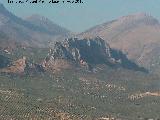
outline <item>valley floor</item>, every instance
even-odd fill
[[[14,76],[10,75],[0,75],[0,119],[3,120],[24,120],[28,119],[41,120],[111,120],[107,118],[111,118],[114,120],[150,120],[148,119],[158,120],[160,117],[160,111],[159,78],[154,76],[139,72],[135,72],[127,70],[120,70],[109,69],[103,66],[97,68],[103,67],[103,69],[98,72],[94,73],[87,72],[83,70],[77,70],[76,72],[71,70],[64,70],[63,72],[55,74],[45,73],[33,75]]]

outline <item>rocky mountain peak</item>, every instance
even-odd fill
[[[126,16],[121,17],[116,21],[120,22],[129,23],[141,24],[145,24],[150,25],[159,24],[159,21],[150,15],[146,13],[138,13],[134,14]]]
[[[67,35],[70,31],[56,24],[50,20],[46,17],[42,16],[38,14],[35,14],[31,15],[32,16],[26,18],[26,21],[30,22],[35,25],[44,29],[49,33],[53,35],[54,34],[58,34]]]
[[[51,53],[53,58],[56,59],[66,59],[71,60],[76,62],[80,62],[82,60],[86,61],[87,63],[96,64],[100,63],[104,63],[106,58],[109,57],[110,57],[110,49],[109,45],[106,45],[104,41],[104,40],[100,39],[102,38],[97,37],[94,39],[82,39],[80,40],[77,38],[66,39],[65,41],[61,42],[56,42],[54,45],[52,53]],[[96,56],[98,57],[95,57]]]
[[[47,18],[38,14],[34,14],[26,18],[28,20],[35,20],[36,21],[37,20],[45,22],[52,22]]]
[[[144,18],[142,19],[147,18],[153,17],[146,13],[136,13],[134,14],[133,14],[125,16],[120,17],[119,19],[141,19]]]
[[[99,37],[95,37],[94,39],[85,39],[71,38],[61,42],[55,42],[55,43],[48,56],[45,62],[46,66],[53,66],[53,68],[55,68],[59,65],[62,66],[61,63],[54,65],[56,61],[56,64],[58,60],[64,61],[62,63],[65,63],[65,66],[69,66],[71,65],[66,65],[66,62],[74,63],[75,65],[82,66],[86,66],[87,68],[95,66],[99,64],[103,64],[111,66],[119,66],[130,69],[142,70],[142,69],[132,62],[128,60],[126,56],[121,52],[110,48],[109,44]]]

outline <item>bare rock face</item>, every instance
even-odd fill
[[[61,43],[62,42],[57,42],[56,41],[55,46],[51,54],[54,59],[60,58],[61,59],[65,59],[77,62],[78,63],[82,62],[82,60],[88,63],[92,64],[96,64],[105,63],[108,57],[109,59],[110,55],[110,49],[109,45],[106,46],[104,41],[100,38],[96,37],[98,38],[92,39],[87,39],[89,40],[83,39],[84,40],[79,40],[76,38],[71,39],[67,39],[67,40]]]
[[[39,64],[37,63],[32,63],[28,61],[26,61],[26,57],[23,57],[23,58],[16,61],[12,62],[12,64],[8,66],[4,66],[4,68],[0,69],[0,72],[5,73],[21,74],[24,73],[28,74],[33,75],[36,73],[41,73],[47,71],[45,70],[52,72],[58,72],[62,70],[67,69],[80,68],[90,70],[92,71],[98,65],[105,65],[116,68],[118,67],[122,67],[128,69],[136,70],[141,71],[145,71],[145,69],[139,67],[139,66],[127,59],[126,55],[122,53],[122,52],[115,49],[110,48],[109,44],[107,44],[104,40],[99,37],[95,37],[94,39],[81,39],[73,38],[67,39],[61,42],[55,42],[53,47],[50,50],[47,57],[46,58],[43,62]],[[4,61],[3,58],[2,61]]]
[[[139,67],[134,63],[128,60],[126,56],[120,51],[115,50],[110,48],[109,44],[107,44],[104,40],[99,37],[95,37],[94,39],[81,39],[73,38],[64,40],[66,41],[61,42],[57,42],[55,43],[53,48],[51,49],[49,54],[43,64],[44,67],[52,69],[56,69],[60,70],[61,69],[65,69],[70,67],[74,64],[76,66],[85,67],[89,69],[96,65],[101,64],[106,64],[106,65],[118,67],[119,66],[130,69],[141,70],[143,69]]]
[[[19,74],[24,72],[26,65],[26,59],[24,56],[23,58],[13,62],[11,66],[1,69],[0,72],[7,73],[14,73]]]

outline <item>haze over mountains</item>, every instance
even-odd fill
[[[54,23],[50,20],[49,19],[44,17],[37,14],[33,14],[35,15],[32,15],[26,18],[26,20],[35,25],[39,27],[41,27],[46,30],[47,33],[53,35],[53,36],[56,35],[64,35],[65,36],[66,35],[67,36],[70,31],[66,29],[61,27],[58,25]]]
[[[67,36],[69,33],[69,31],[57,25],[43,17],[37,16],[32,16],[30,17],[26,20],[24,20],[14,15],[8,11],[7,10],[1,3],[0,6],[0,31],[1,35],[5,40],[6,41],[2,41],[3,39],[2,40],[1,47],[3,47],[4,47],[8,40],[8,44],[7,45],[11,44],[11,46],[15,45],[17,43],[29,46],[43,47],[48,45],[48,41],[53,41],[59,36],[67,37]],[[35,23],[36,20],[36,25]],[[53,28],[55,29],[52,29]],[[3,46],[2,45],[3,43]]]
[[[158,20],[151,16],[143,13],[139,13],[131,15],[125,16],[118,19],[98,25],[84,32],[74,36],[76,36],[79,38],[94,38],[98,36],[100,37],[110,44],[111,48],[120,50],[126,54],[128,58],[132,60],[141,66],[142,66],[153,71],[158,71],[160,68],[160,52],[159,54],[160,46],[160,25]],[[26,46],[39,47],[46,47],[56,41],[61,41],[68,37],[72,37],[73,35],[70,31],[64,28],[57,25],[50,20],[42,16],[37,15],[33,15],[28,17],[24,20],[14,15],[10,12],[1,4],[0,7],[0,30],[1,42],[0,47],[3,48],[9,47],[13,48],[18,44]]]
[[[158,51],[160,51],[160,25],[158,20],[151,16],[143,13],[137,13],[139,14],[135,14],[127,16],[122,17],[116,20],[99,25],[92,28],[84,32],[79,35],[81,37],[90,37],[99,36],[110,44],[110,46],[116,49],[122,50],[126,55],[127,53],[128,58],[133,60],[139,64],[147,68],[152,69],[158,66],[159,64],[159,57],[160,55]]]
[[[160,120],[160,86],[159,82],[160,78],[159,73],[160,71],[160,24],[156,19],[149,15],[143,13],[126,16],[120,18],[94,27],[80,34],[74,34],[65,28],[61,27],[45,17],[37,15],[33,15],[24,19],[18,17],[7,11],[3,5],[0,5],[0,120],[28,120],[32,119],[37,120],[109,120]],[[158,74],[152,74],[151,72]]]

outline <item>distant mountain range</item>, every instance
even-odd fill
[[[78,68],[89,71],[94,72],[99,71],[95,68],[99,65],[109,66],[110,67],[114,69],[121,68],[131,70],[144,72],[148,72],[147,70],[141,67],[140,67],[136,64],[128,59],[125,54],[124,54],[120,51],[110,48],[109,44],[105,43],[106,42],[102,39],[98,37],[90,39],[81,39],[73,38],[67,39],[63,41],[59,41],[55,42],[54,47],[47,52],[49,53],[44,55],[47,57],[44,57],[40,64],[30,62],[31,58],[27,56],[28,60],[26,58],[26,56],[21,59],[15,60],[17,61],[12,61],[12,65],[9,59],[3,55],[0,55],[0,69],[0,73],[21,73],[25,72],[29,73],[31,71],[50,71],[55,73],[64,70],[69,69],[76,69]],[[35,55],[36,57],[40,56],[41,52],[40,54]]]
[[[113,48],[121,50],[126,54],[128,58],[133,60],[140,65],[152,70],[159,68],[160,64],[160,52],[159,54],[160,48],[160,25],[158,20],[151,16],[143,13],[137,13],[139,14],[135,14],[127,16],[122,17],[116,20],[111,21],[94,27],[78,35],[80,37],[90,37],[99,36],[103,39],[107,41],[110,45]]]
[[[47,18],[35,15],[27,18],[29,19],[24,20],[16,16],[11,13],[1,4],[0,5],[0,29],[1,43],[0,47],[5,47],[6,45],[4,44],[8,43],[7,45],[13,46],[14,45],[16,46],[17,43],[23,45],[27,46],[44,47],[48,46],[49,42],[49,41],[53,41],[59,37],[59,36],[63,37],[67,37],[70,33],[69,30],[67,30],[55,24],[49,20]]]
[[[160,70],[160,24],[156,19],[149,15],[143,13],[126,16],[120,18],[94,27],[82,33],[76,35],[64,28],[56,24],[50,20],[42,16],[37,15],[33,15],[24,19],[19,18],[11,13],[0,3],[0,120],[29,120],[33,119],[38,120],[119,120],[160,120],[160,86],[159,82],[160,78],[159,74]],[[152,72],[157,74],[152,74]]]
[[[67,38],[74,36],[81,39],[86,38],[94,38],[98,36],[100,37],[110,44],[111,48],[119,50],[125,53],[130,60],[132,60],[141,66],[151,70],[151,71],[155,71],[159,72],[160,68],[160,25],[158,20],[151,16],[143,13],[134,14],[132,15],[124,16],[118,19],[98,25],[86,31],[76,35],[73,34],[68,30],[56,24],[47,18],[37,15],[33,15],[24,19],[22,19],[14,15],[10,12],[0,3],[0,43],[1,41],[0,47],[1,49],[10,48],[14,48],[18,45],[22,46],[37,47],[41,48],[44,47],[53,46],[56,41],[62,41]]]
[[[26,18],[26,22],[27,21],[36,26],[41,28],[42,29],[47,33],[52,35],[53,36],[62,35],[66,36],[65,35],[67,36],[70,32],[70,31],[66,29],[61,27],[58,25],[54,23],[50,20],[49,19],[44,17],[37,14],[33,14],[35,15],[32,15]]]

